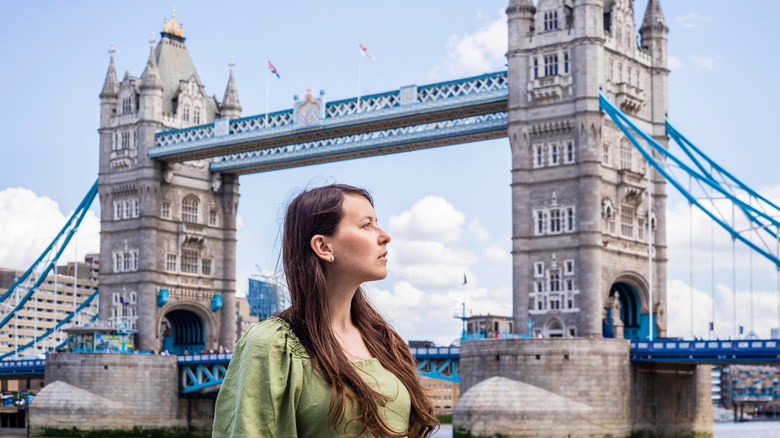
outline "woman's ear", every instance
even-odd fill
[[[322,235],[314,235],[310,242],[311,247],[315,254],[322,260],[328,262],[334,261],[334,255],[332,249],[328,243],[326,238]]]

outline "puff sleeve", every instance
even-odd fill
[[[296,411],[303,384],[303,370],[301,346],[292,336],[286,324],[277,318],[271,318],[250,328],[241,338],[237,344],[216,401],[212,438],[235,437],[285,437],[297,437]]]

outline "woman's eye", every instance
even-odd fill
[[[369,223],[371,222],[367,223],[362,226],[363,228],[367,228],[370,227],[371,224]]]

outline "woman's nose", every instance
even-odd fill
[[[386,244],[390,242],[391,238],[391,236],[386,232],[380,228],[379,243],[382,244]]]

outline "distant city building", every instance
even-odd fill
[[[249,278],[247,298],[249,306],[249,315],[253,316],[261,321],[282,310],[283,305],[281,295],[278,290],[279,286],[272,282]]]
[[[760,411],[773,411],[780,408],[780,367],[761,365],[727,365],[720,367],[720,400],[723,407],[731,409],[735,403],[739,405],[749,405],[756,408]]]
[[[420,375],[419,379],[422,385],[426,390],[427,395],[434,406],[436,415],[451,415],[453,409],[459,398],[459,384],[441,379],[436,379]]]
[[[421,340],[409,340],[407,345],[411,348],[423,348],[436,347],[435,343],[433,341]]]
[[[98,253],[85,256],[85,261],[76,263],[72,262],[52,270],[33,295],[7,324],[0,329],[0,354],[9,352],[28,343],[53,327],[70,314],[91,295],[98,289],[99,257]],[[55,335],[20,353],[22,355],[40,354],[57,347],[66,340],[65,334],[60,332]],[[0,291],[6,292],[25,271],[6,268],[0,268]],[[21,284],[17,289],[20,298],[28,291],[23,287],[30,285]],[[15,294],[7,299],[6,304],[14,305],[17,301]],[[78,316],[73,322],[79,323]],[[83,322],[86,316],[81,316]]]
[[[711,395],[713,406],[721,406],[721,368],[718,366],[713,366],[711,370]]]
[[[484,338],[497,338],[499,333],[513,333],[513,323],[511,317],[486,314],[488,315],[476,315],[467,318],[467,334],[467,339]]]
[[[236,339],[238,339],[255,323],[259,322],[258,318],[250,314],[250,306],[246,297],[236,297],[236,313],[237,311],[236,319],[237,323],[236,330]]]

